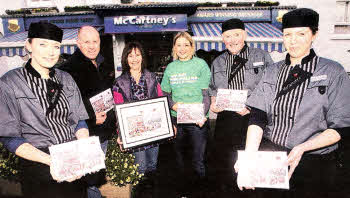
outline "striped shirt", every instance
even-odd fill
[[[239,90],[243,90],[244,79],[245,71],[245,62],[244,65],[237,65],[237,57],[247,60],[248,58],[249,53],[249,49],[246,44],[242,49],[239,54],[235,55],[230,53],[227,49],[227,52],[226,50],[227,56],[225,63],[227,67],[226,73],[228,81],[228,88],[231,89]]]
[[[50,79],[46,79],[41,78],[40,74],[32,67],[28,61],[27,65],[23,69],[23,74],[30,88],[38,100],[43,109],[43,111],[46,115],[46,120],[51,130],[53,136],[58,144],[70,141],[75,138],[74,131],[68,126],[69,104],[67,99],[63,90],[61,88],[61,94],[57,95],[58,99],[56,104],[53,108],[51,112],[47,112],[49,108],[50,104],[49,99],[47,88],[49,80],[51,80],[59,85],[60,83],[54,73],[54,69],[50,73]]]
[[[308,78],[304,81],[298,84],[295,88],[290,90],[285,94],[277,96],[279,92],[283,89],[284,85],[288,78],[290,79],[297,76],[292,70],[296,67],[300,67],[304,72],[313,73],[320,58],[315,54],[313,50],[311,49],[310,53],[307,57],[303,58],[301,65],[290,66],[290,58],[288,54],[286,60],[286,61],[279,72],[276,87],[276,94],[275,99],[273,102],[272,109],[273,115],[272,120],[274,128],[273,127],[272,133],[271,140],[275,143],[279,145],[286,146],[288,137],[291,130],[293,126],[296,113],[302,100],[304,94],[310,81],[310,78]]]

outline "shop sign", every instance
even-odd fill
[[[103,22],[102,18],[98,18],[98,16],[94,15],[75,15],[71,16],[64,16],[44,17],[36,17],[26,18],[26,28],[28,31],[30,23],[35,22],[43,21],[55,24],[56,25],[61,28],[75,28],[80,27],[85,25],[96,26],[103,26]]]
[[[181,14],[177,14],[173,15],[141,15],[125,16],[121,16],[105,17],[104,21],[105,27],[105,33],[122,33],[145,32],[149,32],[172,31],[183,31],[187,30],[187,15]]]
[[[7,19],[3,19],[3,24],[4,36],[8,36],[21,32],[25,31],[24,28],[24,22],[23,18],[11,18]]]
[[[232,18],[238,18],[244,21],[250,22],[251,21],[271,21],[271,15],[269,10],[200,10],[195,13],[195,14],[188,18],[189,23],[198,22],[222,22]]]

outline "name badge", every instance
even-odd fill
[[[322,80],[326,80],[327,79],[327,75],[321,75],[319,76],[312,76],[311,78],[311,82],[321,81]]]
[[[254,62],[253,65],[253,66],[257,67],[255,66],[258,66],[264,65],[264,62]]]

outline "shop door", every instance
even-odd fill
[[[161,81],[164,71],[166,67],[172,60],[171,51],[172,53],[172,45],[173,33],[136,33],[134,34],[127,35],[125,41],[127,43],[132,41],[136,41],[141,43],[144,49],[145,53],[147,57],[147,67],[149,71],[155,72]]]

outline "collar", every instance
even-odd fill
[[[311,61],[316,55],[313,49],[311,47],[309,55],[305,56],[302,60],[301,63],[302,65],[307,63]],[[288,66],[289,65],[291,64],[289,52],[286,57],[285,62]]]
[[[242,49],[241,49],[239,53],[235,54],[232,54],[228,49],[227,51],[228,55],[234,56],[238,55],[242,55],[247,49],[248,47],[246,41],[245,44]]]
[[[85,60],[83,61],[91,62],[91,60],[84,55],[78,47],[74,53],[75,54],[77,54],[80,58],[80,60]],[[104,57],[99,53],[96,58],[96,62],[98,66],[103,62],[104,62]]]
[[[35,77],[40,78],[41,78],[41,77],[40,73],[35,70],[31,64],[31,60],[33,59],[29,59],[26,64],[25,67],[29,73]],[[49,77],[52,78],[55,74],[55,69],[51,68],[49,70]]]

